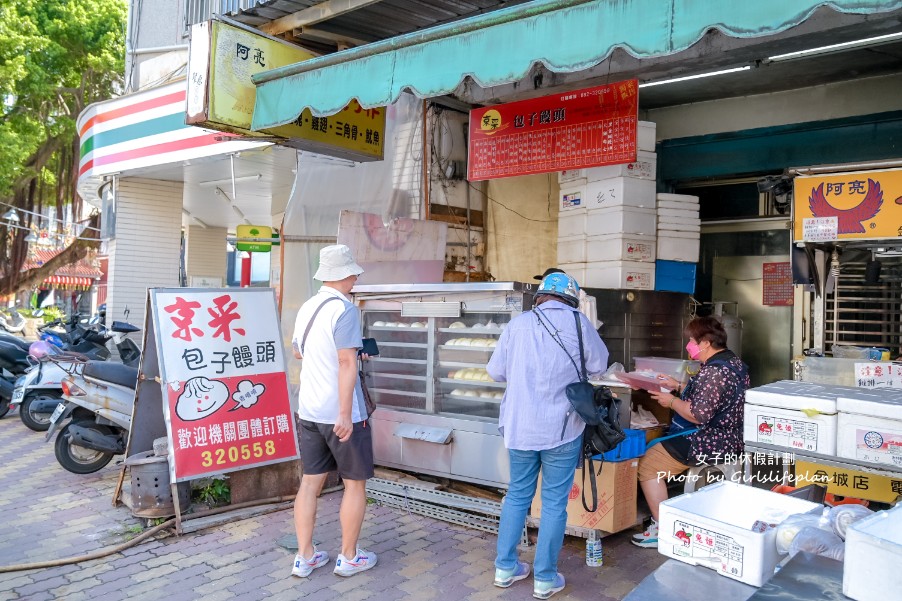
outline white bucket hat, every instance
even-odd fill
[[[348,246],[341,244],[336,244],[321,249],[320,254],[320,262],[319,267],[313,278],[323,282],[329,282],[342,280],[352,275],[360,275],[365,271],[357,264]]]

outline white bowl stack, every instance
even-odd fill
[[[654,289],[656,249],[656,184],[655,123],[639,122],[637,160],[631,163],[560,172],[558,248],[558,266],[575,278],[583,287]]]

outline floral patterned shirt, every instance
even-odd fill
[[[726,456],[743,452],[743,428],[745,392],[749,387],[748,368],[733,352],[725,349],[712,356],[689,381],[680,398],[690,403],[690,411],[699,423],[699,430],[688,436],[690,444],[690,456],[709,463],[723,462]]]

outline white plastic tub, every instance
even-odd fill
[[[784,380],[747,390],[745,400],[744,425],[744,440],[751,444],[760,443],[784,447],[788,450],[813,452],[830,455],[836,454],[837,410],[837,397],[844,392],[853,392],[843,387],[826,386],[804,382]]]
[[[843,573],[843,594],[857,601],[868,601],[882,599],[890,599],[902,592],[902,528],[902,505],[892,509],[879,512],[849,526],[846,537]]]
[[[790,515],[807,512],[819,508],[818,504],[761,489],[730,482],[719,482],[696,491],[661,502],[659,520],[659,553],[689,564],[708,567],[727,577],[759,587],[773,575],[774,569],[782,558],[777,552],[775,544],[775,527],[761,532],[752,531],[752,525],[759,520],[769,524],[777,524]]]
[[[851,393],[841,395],[837,400],[837,408],[839,412],[837,444],[837,456],[875,464],[902,467],[902,389],[852,389]]]
[[[679,382],[683,383],[687,382],[690,375],[698,372],[701,364],[697,361],[658,357],[633,357],[636,372],[648,372],[672,377]]]

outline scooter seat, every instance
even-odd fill
[[[0,342],[4,342],[12,344],[22,349],[27,353],[31,344],[22,338],[9,334],[4,333],[0,333]]]
[[[85,366],[83,373],[84,377],[89,377],[134,389],[137,383],[138,371],[136,368],[117,363],[112,363],[104,361],[89,361]]]
[[[4,368],[15,374],[22,374],[30,365],[28,358],[28,350],[9,342],[0,340],[0,367]]]
[[[140,331],[141,329],[129,323],[125,322],[117,321],[113,321],[110,330],[121,333],[131,333]]]

